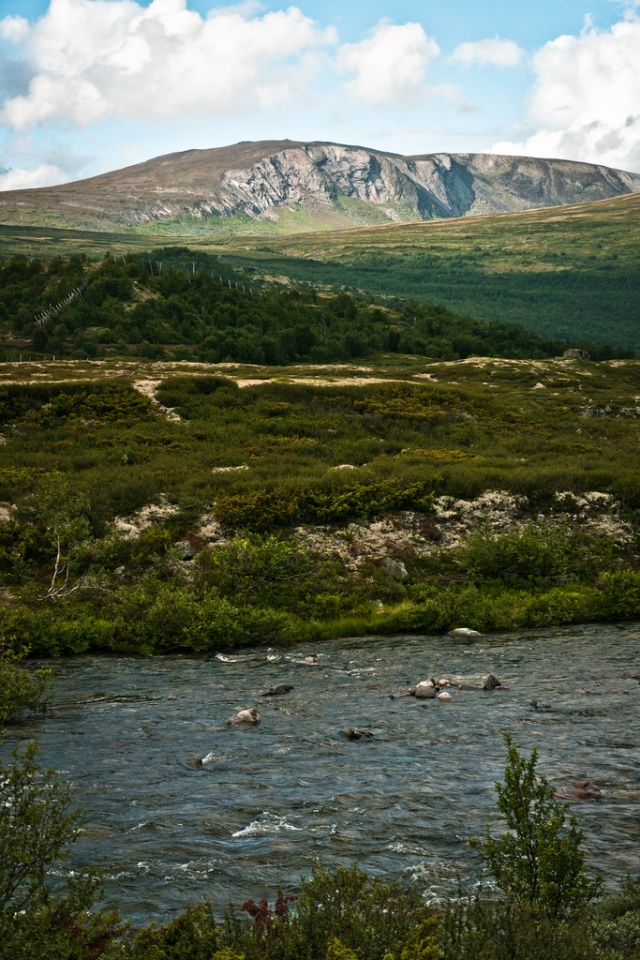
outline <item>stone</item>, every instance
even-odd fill
[[[449,631],[449,635],[456,636],[481,636],[480,632],[470,628],[464,627],[458,627],[460,628],[455,628]]]
[[[179,558],[184,561],[191,561],[196,555],[196,550],[189,541],[178,541],[174,546],[175,551]]]
[[[565,351],[563,355],[563,359],[571,359],[590,360],[590,356],[588,352],[581,349],[576,348],[572,348]]]
[[[423,681],[416,686],[415,693],[416,698],[421,699],[433,699],[436,695],[436,688],[431,681]]]
[[[384,557],[381,563],[382,568],[395,580],[400,582],[404,580],[408,577],[408,572],[403,562],[389,557]]]
[[[561,799],[572,801],[592,801],[599,800],[602,796],[601,790],[592,782],[588,780],[583,780],[567,786],[561,787],[555,792],[555,796]]]
[[[239,712],[228,720],[229,723],[238,725],[243,724],[257,724],[262,720],[259,712],[255,707],[250,709],[244,709]]]
[[[443,702],[448,702],[454,700],[451,694],[445,691],[437,694],[437,699]]]
[[[348,728],[342,732],[342,736],[349,741],[355,741],[363,739],[369,739],[375,737],[372,731],[360,728]]]
[[[276,686],[268,690],[261,694],[262,697],[280,696],[288,693],[294,689],[294,684],[284,683]]]
[[[502,684],[493,674],[477,675],[452,675],[448,674],[439,682],[439,686],[443,686],[447,684],[462,690],[478,689],[479,690],[489,690],[502,688]]]

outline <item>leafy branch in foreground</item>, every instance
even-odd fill
[[[498,809],[505,819],[508,831],[495,839],[488,832],[485,840],[471,843],[482,855],[491,874],[508,899],[519,907],[544,914],[551,920],[563,922],[576,919],[593,900],[599,890],[600,880],[589,876],[582,847],[582,832],[574,815],[567,819],[564,807],[554,796],[553,790],[546,779],[537,773],[538,754],[535,748],[528,759],[524,758],[515,747],[510,736],[506,733],[507,756],[503,784],[496,784]]]
[[[112,914],[90,911],[99,892],[100,881],[94,872],[78,877],[71,872],[64,885],[52,878],[52,868],[59,866],[67,858],[69,846],[77,837],[83,814],[72,808],[72,787],[61,782],[54,770],[43,771],[36,762],[37,746],[31,743],[22,754],[14,750],[12,765],[0,767],[0,960],[94,960],[103,954],[104,949],[116,934],[116,917]]]
[[[46,711],[49,678],[50,672],[46,670],[31,672],[19,665],[18,657],[0,647],[0,725],[15,719],[25,710],[40,712]]]

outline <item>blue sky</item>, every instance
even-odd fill
[[[45,185],[81,178],[170,152],[262,139],[332,140],[414,155],[435,152],[503,152],[582,160],[640,171],[640,0],[538,0],[536,4],[514,2],[382,0],[302,0],[297,4],[252,0],[233,4],[193,0],[0,0],[0,189]]]

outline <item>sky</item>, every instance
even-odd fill
[[[408,155],[448,152],[504,153],[580,160],[640,172],[640,0],[438,0],[301,0],[296,6],[274,0],[227,3],[211,0],[0,0],[0,190],[44,186],[76,180],[177,151],[225,146],[244,140],[284,139],[355,144]]]

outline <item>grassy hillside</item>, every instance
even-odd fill
[[[506,215],[389,226],[275,240],[231,241],[226,250],[257,264],[257,269],[317,284],[342,284],[380,294],[399,296],[443,304],[453,310],[484,320],[521,323],[543,336],[589,339],[637,350],[640,346],[640,194],[595,203]]]
[[[180,236],[178,241],[196,251],[221,257],[236,269],[254,278],[263,276],[291,278],[298,284],[345,287],[369,292],[383,299],[396,297],[440,304],[479,320],[519,323],[544,337],[597,341],[637,352],[640,348],[638,305],[640,301],[640,193],[602,202],[514,214],[370,228],[285,238],[238,237],[227,240]],[[48,257],[86,252],[91,255],[144,251],[155,245],[151,237],[45,229],[0,227],[0,255],[5,258],[14,253]],[[158,236],[157,247],[166,245],[170,237]]]
[[[635,468],[639,428],[640,362],[474,360],[425,366],[419,360],[399,357],[389,364],[289,368],[288,373],[261,367],[104,363],[4,364],[0,396],[0,424],[5,441],[0,448],[0,626],[5,645],[46,653],[95,647],[120,650],[205,649],[369,632],[430,631],[464,625],[485,629],[640,616],[639,530],[640,482]]]

